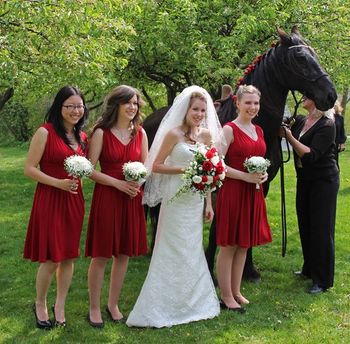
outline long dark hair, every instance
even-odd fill
[[[104,129],[113,127],[118,119],[119,105],[127,103],[130,99],[136,95],[138,107],[137,112],[130,124],[131,128],[131,137],[135,137],[136,133],[140,127],[141,118],[143,114],[139,109],[145,104],[138,90],[130,86],[124,85],[120,85],[113,89],[106,97],[104,101],[103,107],[103,111],[101,117],[97,121],[94,127],[92,132],[99,128]]]
[[[71,143],[66,135],[67,133],[64,124],[62,114],[62,106],[65,100],[72,96],[78,95],[82,100],[85,107],[83,116],[74,127],[74,135],[78,143],[83,146],[83,149],[85,149],[85,142],[82,142],[80,134],[81,134],[81,130],[88,116],[88,110],[86,106],[84,96],[78,88],[71,86],[65,86],[60,89],[56,95],[54,100],[45,117],[45,122],[52,124],[58,136],[60,136],[67,145],[70,145]]]

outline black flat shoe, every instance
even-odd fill
[[[52,310],[54,318],[54,326],[57,327],[61,327],[65,328],[67,325],[66,321],[62,321],[62,322],[56,320],[55,311],[55,305],[53,305],[52,308]]]
[[[51,330],[52,328],[52,324],[50,320],[45,320],[43,321],[38,318],[36,311],[36,304],[34,303],[32,307],[35,316],[36,322],[36,327],[40,329],[47,330]]]
[[[101,322],[92,322],[90,318],[90,314],[88,312],[87,316],[87,320],[90,325],[91,326],[95,328],[102,329],[104,327],[104,323],[103,321]]]
[[[308,293],[313,294],[318,294],[326,291],[328,289],[322,287],[317,284],[313,284],[309,290],[308,289]]]
[[[223,300],[220,299],[219,301],[220,305],[220,308],[223,309],[235,312],[242,314],[244,314],[246,311],[246,309],[242,307],[236,307],[232,308],[227,306],[223,301]]]
[[[106,311],[111,321],[115,323],[125,323],[125,318],[123,317],[120,319],[114,319],[107,305],[106,307]]]

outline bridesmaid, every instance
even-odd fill
[[[123,315],[119,309],[118,303],[130,256],[143,255],[147,253],[147,247],[146,226],[143,207],[141,203],[143,193],[137,183],[124,180],[122,169],[123,164],[130,161],[139,161],[144,162],[147,156],[148,144],[146,133],[140,126],[140,107],[144,103],[137,89],[123,85],[116,88],[105,98],[103,114],[94,127],[89,148],[89,158],[94,166],[99,160],[101,171],[95,170],[91,177],[96,183],[90,212],[85,255],[92,257],[88,273],[88,281],[90,308],[87,319],[91,326],[99,328],[104,326],[100,308],[100,298],[106,264],[112,258],[113,262],[111,271],[108,302],[106,308],[106,312],[113,322],[123,321]]]
[[[245,309],[240,306],[250,302],[239,292],[247,250],[250,247],[267,243],[271,241],[271,234],[269,225],[267,221],[266,207],[262,187],[256,190],[256,184],[264,183],[267,179],[267,174],[249,173],[243,167],[244,160],[252,156],[265,156],[266,148],[262,130],[259,126],[254,125],[252,121],[258,113],[260,106],[260,91],[253,86],[239,86],[237,93],[237,103],[238,117],[232,122],[227,123],[223,128],[226,141],[229,145],[225,147],[225,151],[227,168],[226,178],[223,185],[218,194],[216,206],[217,245],[221,247],[217,259],[217,272],[218,282],[221,292],[221,307],[227,309],[243,313]]]
[[[79,245],[84,213],[84,201],[80,181],[70,178],[64,168],[64,158],[75,154],[84,155],[86,144],[86,136],[81,130],[88,114],[83,95],[76,87],[65,86],[57,94],[45,118],[46,123],[37,130],[32,139],[29,149],[24,171],[25,175],[38,182],[34,198],[24,249],[24,257],[34,262],[39,262],[36,280],[36,301],[33,306],[37,327],[41,329],[50,329],[54,326],[66,326],[64,307],[67,294],[71,283],[73,272],[73,260],[79,256]],[[53,275],[56,271],[57,292],[55,304],[52,308],[55,320],[53,325],[49,319],[47,307],[47,295]]]

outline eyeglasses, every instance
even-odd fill
[[[76,109],[79,111],[83,111],[85,110],[85,106],[83,105],[62,105],[62,107],[65,107],[68,111],[72,112],[75,108]]]

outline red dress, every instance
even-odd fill
[[[125,193],[113,187],[96,183],[94,190],[89,220],[85,251],[85,256],[110,258],[121,254],[129,256],[135,256],[142,255],[147,253],[147,246],[146,225],[144,211],[142,204],[142,191],[136,197],[131,198]],[[142,143],[143,134],[141,129],[137,132],[135,137],[126,145],[119,141],[117,137],[108,129],[104,129],[103,138],[103,145],[99,160],[102,172],[115,178],[124,180],[122,169],[123,164],[130,161],[140,161],[141,157]]]
[[[226,178],[222,187],[218,193],[216,208],[216,219],[217,237],[216,241],[219,246],[232,246],[237,245],[244,248],[265,244],[272,241],[270,228],[267,219],[266,206],[262,187],[256,190],[256,184],[248,183],[238,179]],[[234,141],[229,147],[225,159],[227,165],[237,170],[246,171],[243,165],[245,159],[254,156],[264,156],[266,151],[266,146],[263,135],[263,131],[259,126],[255,126],[258,138],[256,142],[246,134],[232,122],[225,124],[232,128],[234,137]]]
[[[85,208],[84,207],[84,200],[80,183],[77,190],[78,194],[72,194],[68,192],[49,185],[38,183],[35,192],[31,214],[28,227],[24,250],[24,257],[33,261],[44,262],[48,260],[55,262],[60,262],[67,259],[72,259],[78,257],[80,252],[79,250],[80,240]],[[42,126],[48,130],[47,140],[44,152],[39,164],[42,172],[53,177],[61,179],[71,178],[64,169],[64,159],[69,156],[76,154],[83,155],[83,149],[80,145],[76,151],[70,147],[58,136],[51,123],[47,123]],[[85,133],[81,133],[82,142],[86,142],[86,137]]]

